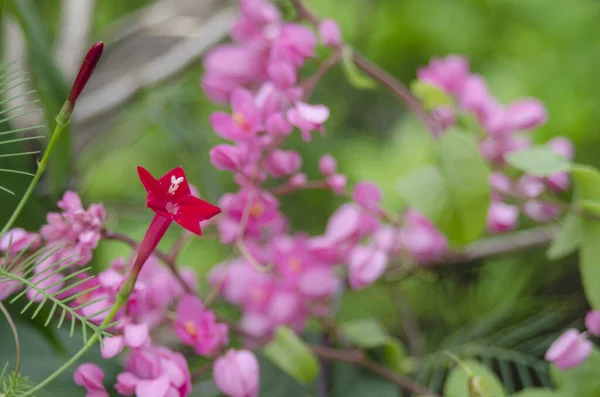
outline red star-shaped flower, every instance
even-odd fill
[[[201,232],[200,222],[211,218],[220,213],[222,209],[192,195],[184,171],[181,167],[176,167],[157,180],[144,168],[138,165],[137,169],[141,181],[148,194],[146,202],[147,207],[151,209],[158,215],[174,221],[186,229],[200,236]]]

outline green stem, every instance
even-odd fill
[[[50,155],[59,138],[68,122],[69,117],[72,110],[72,105],[67,102],[56,119],[57,123],[41,161],[38,162],[37,170],[26,191],[9,219],[0,233],[1,238],[7,231],[11,229],[33,193],[37,184],[46,168]],[[1,7],[2,0],[0,0],[0,5]]]
[[[18,397],[23,397],[32,396],[38,392],[75,363],[94,345],[98,338],[99,333],[94,333],[83,347],[74,355],[60,367],[33,388],[24,393],[19,395]],[[115,316],[123,305],[127,301],[135,283],[137,276],[132,273],[118,292],[115,304],[100,326],[101,329],[107,326]]]

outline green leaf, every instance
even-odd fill
[[[596,168],[589,166],[576,164],[571,167],[571,175],[577,190],[578,199],[583,201],[588,200],[600,200],[600,173]]]
[[[378,85],[375,81],[361,72],[357,67],[353,59],[353,50],[349,47],[344,47],[342,55],[342,67],[346,77],[352,86],[359,89],[373,89]]]
[[[533,175],[543,177],[559,172],[568,171],[571,167],[571,163],[565,158],[559,155],[546,146],[536,146],[531,148],[511,153],[506,156],[506,162],[515,168]]]
[[[467,360],[454,368],[449,375],[444,386],[444,397],[506,397],[507,395],[503,385],[494,373],[488,369],[485,365],[473,360]],[[477,390],[478,394],[473,393],[473,387]]]
[[[264,355],[285,372],[303,384],[307,384],[313,381],[319,373],[319,362],[306,345],[293,331],[286,327],[281,326],[276,329],[274,340],[264,347]]]
[[[600,396],[600,377],[598,377],[598,370],[600,367],[600,351],[595,346],[590,357],[580,365],[574,368],[564,371],[559,370],[555,366],[551,365],[551,377],[554,383],[565,397],[595,397]]]
[[[598,288],[598,282],[600,278],[600,222],[592,220],[583,220],[581,247],[580,248],[580,261],[579,265],[582,282],[585,294],[591,307],[596,310],[600,309],[600,288]]]
[[[579,208],[591,214],[598,215],[600,215],[600,201],[596,200],[582,200],[577,204]]]
[[[372,319],[360,319],[340,324],[340,329],[344,337],[346,338],[356,346],[369,349],[390,368],[397,372],[404,372],[404,367],[406,352],[401,342],[389,335],[380,323]]]
[[[345,337],[358,347],[369,348],[381,346],[387,343],[390,337],[386,330],[376,321],[371,319],[362,319],[344,323],[340,325],[340,329]]]
[[[566,256],[576,250],[580,243],[583,231],[583,222],[581,218],[575,214],[569,213],[564,218],[561,223],[561,227],[558,234],[552,242],[546,254],[547,258],[551,260],[556,260]]]
[[[488,208],[490,201],[489,171],[478,149],[471,138],[454,129],[445,133],[440,142],[440,168],[445,181],[449,200],[451,204],[452,223],[446,232],[450,240],[456,244],[465,244],[479,237],[485,229]]]
[[[423,167],[409,173],[400,180],[397,186],[401,197],[408,205],[416,209],[427,218],[439,226],[440,220],[444,218],[449,206],[446,187],[440,170],[434,166]]]
[[[424,108],[429,111],[443,105],[452,105],[452,100],[446,93],[436,86],[422,82],[418,80],[414,80],[410,86],[411,91],[416,98],[420,100]]]
[[[490,200],[489,171],[478,150],[471,138],[455,130],[447,132],[440,141],[439,167],[431,166],[411,172],[399,182],[398,189],[401,197],[408,205],[418,210],[435,224],[449,239],[454,245],[463,245],[478,238],[485,228],[488,207]]]
[[[527,389],[520,392],[512,395],[511,397],[568,397],[562,392],[546,388],[530,388],[532,389]]]

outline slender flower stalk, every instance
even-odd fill
[[[104,46],[102,42],[97,42],[90,50],[85,58],[77,77],[73,85],[69,96],[56,118],[56,125],[44,154],[38,163],[36,172],[28,187],[8,221],[0,232],[0,237],[10,230],[16,221],[35,189],[42,175],[46,168],[51,152],[58,141],[66,125],[68,124],[75,105],[76,100],[88,81],[101,57]],[[2,4],[2,0],[0,0],[0,11]]]

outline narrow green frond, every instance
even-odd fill
[[[30,151],[28,152],[11,153],[5,154],[0,154],[0,158],[15,157],[23,156],[27,155],[38,154],[42,152],[38,151]]]
[[[36,125],[34,126],[21,128],[19,129],[15,129],[7,131],[0,133],[0,136],[5,135],[21,132],[26,131],[30,131],[41,128],[46,127],[43,125]]]
[[[2,119],[0,119],[0,123],[6,122],[22,117],[33,114],[42,112],[41,111],[41,109],[35,109],[37,110],[33,110],[15,115]]]
[[[14,196],[15,194],[14,192],[2,186],[0,186],[0,190],[1,190],[10,194]]]
[[[0,141],[0,145],[1,145],[18,142],[27,141],[32,140],[45,138],[45,136],[32,136],[30,137],[24,137],[16,139],[8,140],[4,141]]]
[[[0,168],[0,172],[11,173],[25,175],[34,177],[33,176],[35,175],[29,172],[17,170]]]
[[[20,104],[11,108],[0,110],[0,115],[15,111],[16,110],[38,103],[42,100],[39,99],[35,99],[22,104]]]
[[[16,99],[30,95],[35,94],[36,92],[36,90],[29,90],[29,91],[16,95],[15,95],[10,98],[0,101],[0,105],[4,105],[4,104]]]

